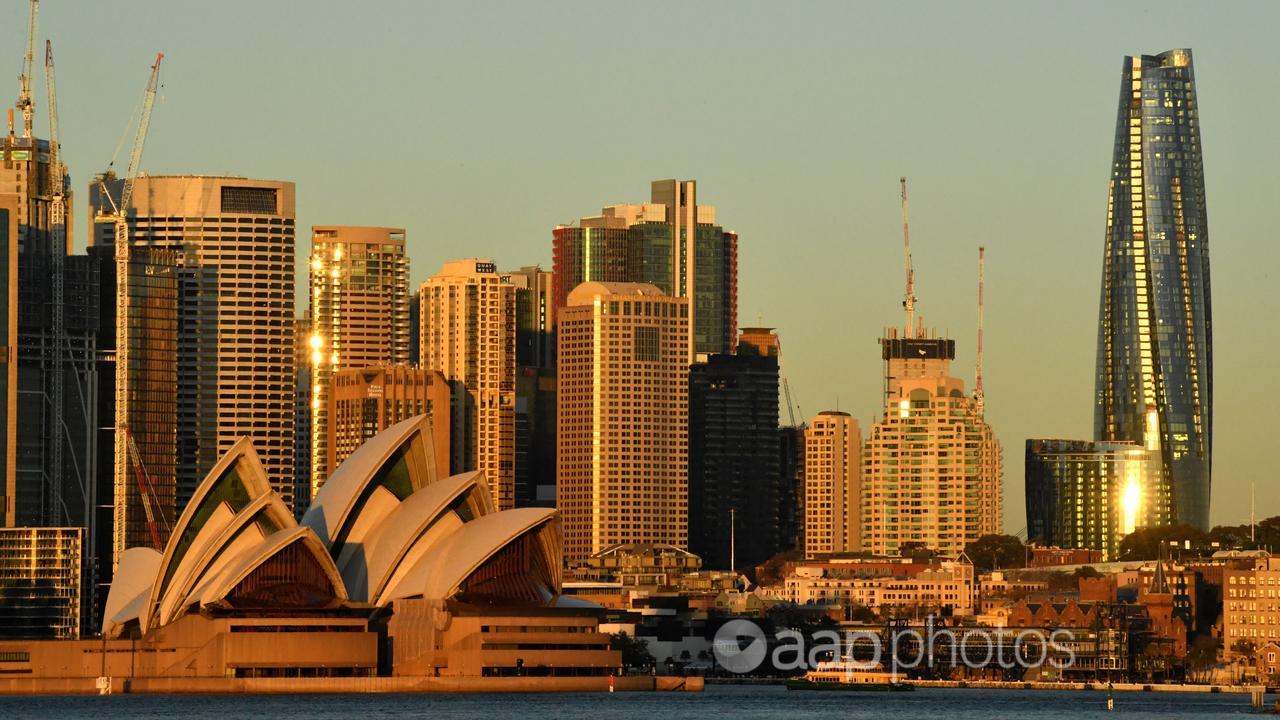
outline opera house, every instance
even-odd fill
[[[55,678],[131,678],[136,688],[183,689],[199,678],[366,678],[403,689],[393,678],[603,678],[618,671],[621,659],[598,628],[592,606],[560,595],[562,566],[559,519],[553,509],[525,508],[496,512],[482,471],[437,478],[428,418],[422,415],[389,428],[359,448],[330,476],[299,523],[273,489],[248,438],[240,440],[210,471],[182,513],[162,553],[142,546],[124,552],[106,602],[102,640],[0,642],[0,673]]]

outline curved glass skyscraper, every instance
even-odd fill
[[[1212,438],[1212,347],[1208,232],[1199,124],[1191,50],[1175,49],[1153,56],[1124,58],[1108,205],[1100,310],[1094,434],[1099,441],[1135,441],[1160,455],[1172,492],[1174,521],[1208,529]]]

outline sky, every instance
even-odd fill
[[[880,412],[881,369],[877,340],[885,324],[902,323],[903,277],[898,177],[908,176],[919,314],[958,342],[955,373],[971,382],[975,350],[977,246],[987,246],[985,365],[987,415],[1004,447],[1004,525],[1008,533],[1024,529],[1023,450],[1026,437],[1089,438],[1107,184],[1123,57],[1188,46],[1194,51],[1206,178],[1214,297],[1215,431],[1211,522],[1247,523],[1253,486],[1258,518],[1280,514],[1280,487],[1269,450],[1276,429],[1268,387],[1280,355],[1278,265],[1280,54],[1274,46],[1280,3],[1254,2],[898,2],[330,2],[139,0],[99,3],[46,0],[40,11],[39,59],[46,36],[54,41],[63,153],[79,197],[118,150],[121,167],[128,157],[126,126],[138,105],[155,52],[166,53],[142,169],[152,174],[229,174],[297,182],[298,288],[305,293],[311,225],[385,225],[406,227],[414,287],[449,259],[488,256],[504,268],[551,263],[551,228],[617,203],[646,201],[652,179],[694,179],[723,226],[739,233],[739,324],[778,327],[784,370],[803,418],[838,406],[869,427]],[[4,0],[0,61],[12,69],[12,97],[17,97],[27,2]],[[45,89],[39,66],[35,89],[38,135],[44,136]],[[83,251],[86,204],[77,198],[74,238]]]

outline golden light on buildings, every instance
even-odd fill
[[[910,404],[909,400],[904,399],[899,402],[899,415],[901,418],[905,418],[909,417],[910,413]]]
[[[1141,507],[1141,489],[1138,481],[1134,476],[1135,472],[1131,471],[1127,482],[1124,488],[1121,500],[1121,507],[1123,515],[1123,534],[1128,535],[1136,530],[1136,523]]]
[[[313,350],[317,350],[322,347],[323,343],[323,339],[321,335],[317,334],[312,334],[309,341],[310,342],[310,346]]]

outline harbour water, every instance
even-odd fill
[[[193,720],[263,717],[275,719],[326,720],[352,720],[358,718],[428,718],[435,720],[470,718],[569,718],[622,720],[731,719],[912,720],[919,717],[952,720],[1007,718],[1052,720],[1081,717],[1127,719],[1239,717],[1253,712],[1247,695],[1217,694],[1115,693],[1115,710],[1106,711],[1106,692],[954,689],[921,689],[911,693],[789,692],[779,686],[712,686],[700,693],[659,692],[602,694],[388,695],[259,696],[149,695],[0,697],[0,718],[94,719],[127,718]]]

